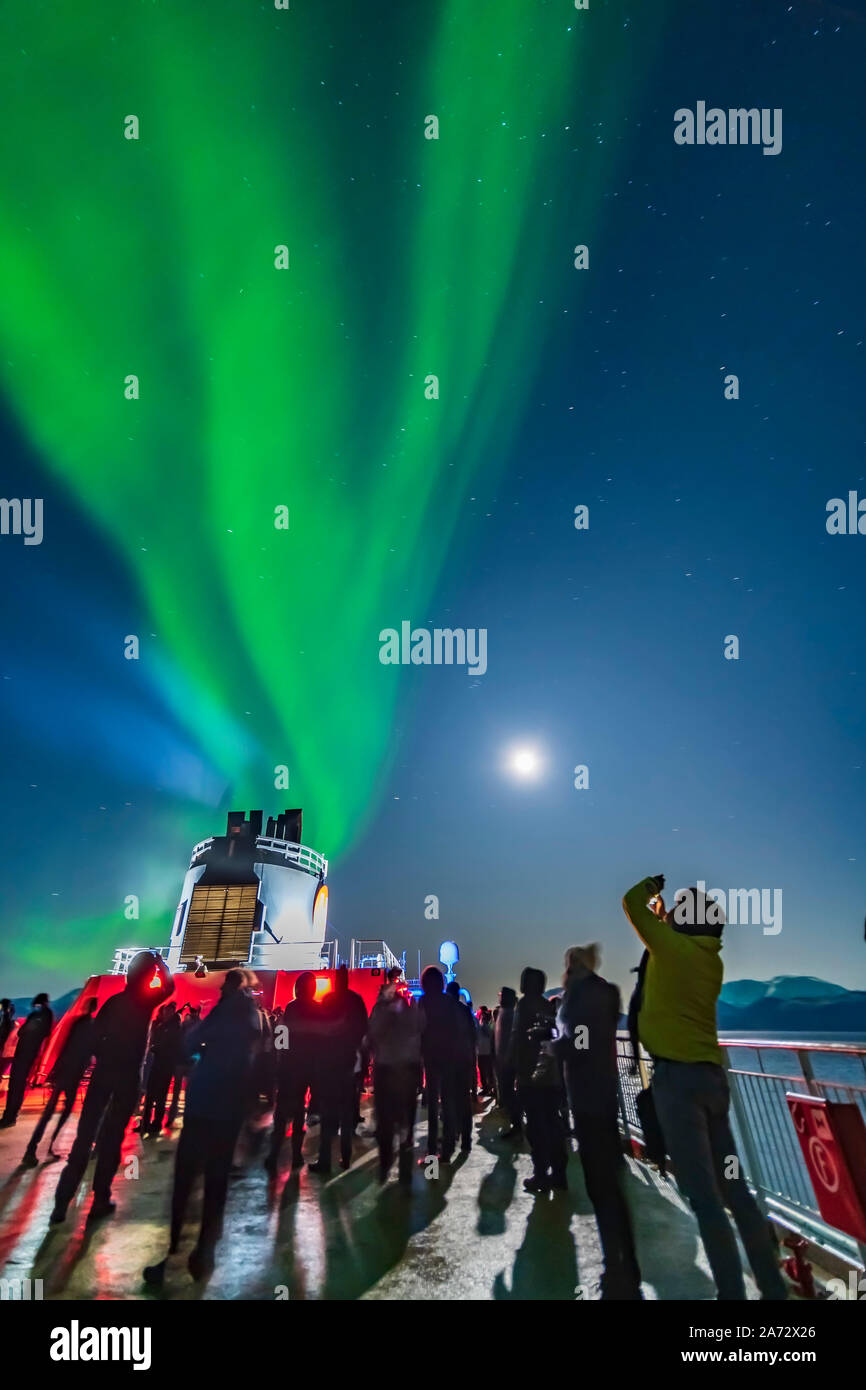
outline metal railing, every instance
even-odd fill
[[[335,970],[338,963],[338,940],[325,941],[321,945],[321,951],[322,969]]]
[[[119,948],[115,950],[110,974],[115,975],[126,975],[132,959],[140,952],[146,950],[156,950],[165,959],[170,948],[166,947],[137,947]]]
[[[270,853],[281,855],[291,864],[321,879],[327,878],[328,860],[318,852],[306,846],[297,843],[271,837],[261,836],[256,838],[256,848],[266,850]],[[190,867],[193,867],[197,860],[212,847],[216,837],[209,837],[196,845],[193,849],[190,860]]]
[[[863,1265],[866,1251],[856,1240],[823,1221],[786,1101],[786,1092],[855,1103],[866,1121],[866,1045],[731,1038],[719,1039],[731,1089],[731,1123],[744,1173],[766,1215],[845,1260]],[[616,1043],[621,1117],[626,1134],[641,1143],[642,1135],[635,1102],[638,1093],[652,1078],[652,1061],[643,1051],[636,1069],[629,1034],[620,1032]]]
[[[395,955],[383,940],[358,940],[352,939],[350,947],[350,968],[354,969],[371,968],[387,968],[395,967],[405,970],[405,952],[402,960]]]
[[[322,879],[327,876],[328,862],[326,858],[315,850],[297,843],[268,837],[258,837],[256,843],[257,849],[265,849],[272,853],[280,854],[294,865]]]

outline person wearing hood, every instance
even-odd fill
[[[772,1301],[788,1297],[769,1230],[743,1176],[728,1118],[730,1095],[717,1035],[717,1003],[722,983],[721,938],[725,919],[721,906],[694,887],[678,892],[674,908],[666,910],[663,899],[664,875],[645,877],[624,895],[623,910],[648,951],[638,1018],[638,1037],[654,1061],[652,1088],[655,1107],[678,1184],[695,1213],[720,1300],[743,1301],[746,1295],[738,1248],[726,1209],[733,1215],[762,1297]]]
[[[194,1279],[203,1279],[213,1271],[216,1244],[220,1237],[233,1154],[249,1103],[255,1052],[261,1033],[260,1014],[246,987],[246,977],[241,969],[227,970],[216,1006],[186,1037],[186,1047],[200,1056],[188,1086],[182,1129],[177,1151],[171,1204],[170,1255],[179,1249],[185,1213],[196,1176],[204,1174],[204,1192],[198,1242],[188,1258],[188,1267]],[[144,1270],[145,1282],[158,1285],[162,1280],[167,1259]]]
[[[29,1077],[35,1071],[39,1057],[53,1028],[53,1013],[49,1006],[49,995],[41,992],[32,1001],[31,1011],[19,1029],[16,1047],[12,1062],[5,1110],[0,1127],[11,1127],[15,1125],[24,1097]]]
[[[93,1181],[94,1200],[89,1214],[92,1219],[110,1214],[115,1208],[110,1189],[120,1163],[122,1142],[129,1121],[139,1102],[141,1070],[153,1011],[174,992],[174,981],[160,953],[148,949],[138,953],[129,964],[124,991],[112,996],[97,1013],[94,1022],[93,1052],[95,1063],[79,1121],[76,1137],[58,1183],[51,1223],[61,1223],[85,1171],[95,1140],[97,1144],[97,1158]]]
[[[600,948],[596,943],[583,947],[572,947],[566,952],[562,994],[558,1015],[561,1054],[569,1104],[587,1192],[595,1214],[605,1264],[600,1286],[602,1299],[640,1300],[641,1277],[635,1251],[631,1217],[623,1186],[625,1165],[618,1126],[618,1101],[616,1039],[620,1010],[620,990],[599,975]]]

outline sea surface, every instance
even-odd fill
[[[796,1041],[820,1043],[842,1043],[859,1046],[866,1048],[866,1034],[859,1032],[843,1032],[775,1031],[747,1031],[723,1030],[724,1036],[735,1039],[748,1038],[765,1041]]]

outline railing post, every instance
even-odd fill
[[[818,1083],[815,1078],[810,1057],[805,1050],[797,1050],[797,1058],[803,1074],[804,1080],[811,1094],[818,1097],[822,1094]]]
[[[764,1217],[770,1219],[766,1203],[762,1169],[758,1151],[753,1141],[751,1129],[739,1089],[739,1084],[736,1072],[731,1072],[727,1047],[722,1047],[723,1064],[728,1078],[732,1105],[746,1158],[759,1206]]]
[[[628,1148],[629,1156],[633,1156],[633,1148],[631,1130],[625,1102],[625,1095],[621,1080],[622,1072],[621,1062],[625,1061],[626,1065],[629,1065],[629,1059],[618,1052],[616,1073],[618,1101],[622,1122],[624,1138]]]

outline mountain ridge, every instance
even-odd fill
[[[848,1033],[862,1031],[866,1039],[866,990],[854,991],[812,976],[775,976],[769,982],[747,979],[725,983],[720,994],[717,1016],[719,1029],[723,1031],[833,1032]]]

